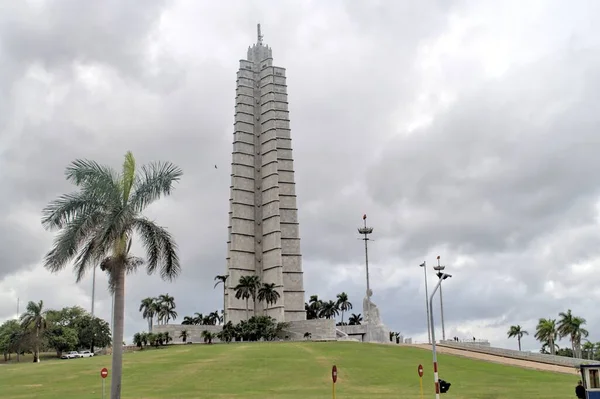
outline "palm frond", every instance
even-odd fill
[[[103,204],[94,197],[90,197],[87,192],[77,192],[68,194],[62,195],[55,200],[49,203],[42,211],[42,224],[47,230],[56,229],[60,229],[83,214],[88,214],[93,213],[104,208]]]
[[[120,200],[121,189],[120,189],[118,177],[114,170],[109,167],[101,165],[94,161],[78,159],[74,161],[66,168],[65,173],[66,179],[78,186],[93,197],[102,198],[101,202],[106,199],[112,202]]]
[[[103,217],[101,212],[87,214],[83,213],[63,227],[54,240],[52,249],[46,255],[44,259],[44,267],[53,272],[61,271],[66,265],[76,254],[81,245],[94,234]]]
[[[177,246],[169,232],[164,228],[145,218],[137,218],[133,220],[133,226],[140,236],[146,252],[148,260],[147,272],[152,275],[160,265],[160,276],[165,280],[172,280],[179,275],[181,269],[177,252]]]
[[[131,151],[128,151],[125,156],[125,160],[123,166],[122,183],[122,188],[123,204],[127,204],[129,200],[130,193],[135,180],[135,166],[136,164],[135,159]]]
[[[179,181],[184,172],[180,168],[169,162],[157,162],[144,165],[141,169],[141,175],[136,180],[134,186],[134,192],[129,202],[135,211],[139,212],[146,208],[151,203],[157,200],[162,196],[167,196],[172,192],[174,183]]]
[[[119,247],[114,250],[119,254],[125,254],[128,246],[128,241],[131,235],[131,226],[135,216],[130,207],[119,206],[112,209],[110,213],[106,215],[101,226],[101,231],[98,232],[98,240],[97,245],[102,248],[106,254],[108,249],[115,246],[115,244]]]
[[[76,275],[76,282],[79,283],[83,278],[87,269],[92,267],[100,261],[103,256],[103,252],[98,250],[99,249],[96,243],[95,237],[91,237],[87,242],[81,249],[76,259],[75,258],[74,268]]]

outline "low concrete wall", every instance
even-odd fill
[[[591,363],[598,363],[595,361],[560,356],[538,353],[514,350],[501,348],[487,347],[471,343],[458,343],[450,341],[443,341],[445,342],[439,346],[444,346],[459,349],[488,354],[518,359],[563,366],[572,367],[577,367],[582,364]]]
[[[344,326],[337,326],[337,330],[338,329],[349,335],[359,335],[363,334],[363,336],[366,332],[366,326],[364,325],[346,325]]]
[[[491,346],[489,342],[490,341],[485,340],[473,341],[469,340],[457,341],[450,340],[446,340],[444,341],[440,341],[441,344],[456,345],[460,345],[468,347],[473,347],[478,348],[476,347],[485,348],[490,348]]]
[[[284,329],[284,335],[286,335],[292,340],[300,340],[305,339],[303,335],[307,332],[311,333],[311,340],[336,340],[336,328],[334,319],[311,319],[309,320],[295,321],[289,322],[288,328]]]
[[[153,333],[161,333],[168,332],[171,338],[173,338],[172,343],[184,343],[180,337],[181,331],[186,330],[187,332],[187,342],[201,343],[205,340],[201,337],[201,333],[206,330],[212,333],[217,333],[222,330],[222,326],[214,325],[192,325],[170,324],[165,325],[157,325],[153,326]],[[212,342],[220,342],[218,338],[214,338]]]

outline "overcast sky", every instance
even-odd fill
[[[148,215],[171,229],[179,245],[183,274],[174,284],[141,273],[128,279],[126,287],[126,338],[147,327],[138,310],[140,299],[165,293],[175,295],[179,316],[221,309],[221,289],[213,290],[213,276],[225,273],[225,266],[236,69],[256,37],[256,23],[261,22],[265,43],[273,48],[274,64],[286,68],[296,174],[306,294],[328,299],[345,290],[360,314],[365,287],[363,247],[356,230],[365,212],[374,231],[370,254],[373,297],[388,327],[418,341],[427,340],[422,261],[433,265],[438,254],[454,277],[446,282],[444,292],[446,335],[489,339],[494,346],[517,347],[505,334],[510,324],[520,324],[532,334],[524,340],[524,349],[539,350],[533,336],[538,317],[550,318],[569,308],[587,319],[592,341],[600,340],[599,294],[596,271],[600,265],[599,104],[600,82],[600,4],[593,1],[267,1],[78,1],[0,1],[0,196],[0,320],[16,316],[17,301],[43,300],[48,308],[76,305],[91,308],[91,275],[77,286],[71,269],[52,276],[40,264],[54,237],[40,225],[41,208],[55,197],[72,189],[64,180],[64,168],[75,158],[88,158],[119,168],[126,150],[132,150],[140,163],[165,159],[183,167],[185,175],[172,197],[149,208]],[[98,277],[97,314],[109,320],[111,303],[104,276]]]

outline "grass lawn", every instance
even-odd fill
[[[209,398],[214,399],[237,398],[273,398],[292,399],[331,398],[331,366],[336,363],[338,370],[337,399],[419,398],[418,364],[423,364],[425,371],[423,382],[426,398],[434,396],[431,352],[422,349],[388,345],[363,344],[350,342],[316,343],[307,342],[283,343],[248,343],[205,345],[200,344],[171,346],[163,349],[126,353],[124,359],[123,399]],[[446,398],[477,399],[528,398],[563,399],[573,397],[577,376],[529,370],[446,355],[439,355],[440,375],[452,384]],[[94,358],[66,360],[43,360],[40,364],[26,363],[0,364],[0,398],[23,399],[35,398],[54,399],[101,398],[101,384],[100,371],[102,367],[110,368],[111,356],[99,356]],[[110,385],[110,374],[106,381],[107,393]]]

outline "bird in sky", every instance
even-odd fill
[[[214,165],[215,169],[217,169],[217,165]]]

